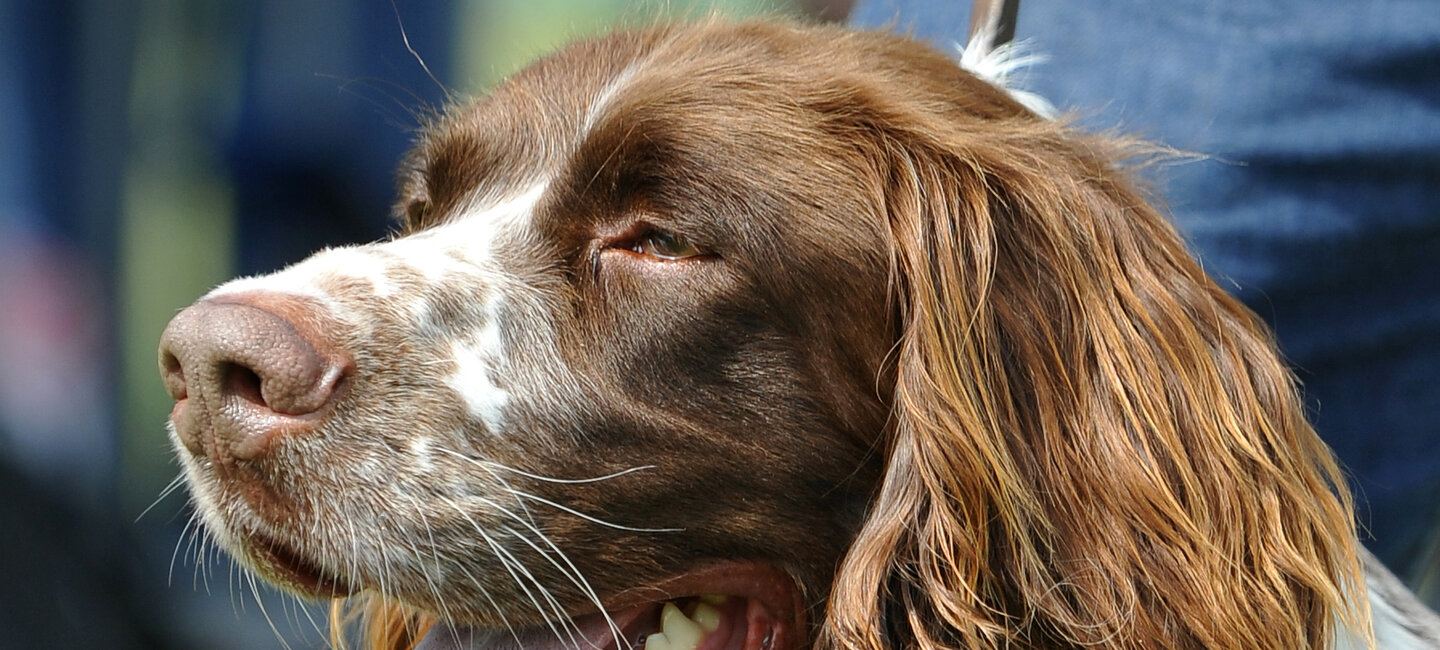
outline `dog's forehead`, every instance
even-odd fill
[[[438,216],[449,219],[475,208],[524,193],[541,179],[554,177],[576,150],[617,95],[621,93],[642,63],[649,41],[639,35],[629,38],[612,38],[604,43],[582,42],[527,67],[470,105],[455,107],[422,132],[422,136],[411,155],[409,165],[414,169],[406,178],[406,192],[425,196]]]
[[[836,70],[855,66],[854,55],[824,65],[823,52],[855,53],[854,43],[821,41],[821,48],[806,47],[799,40],[815,36],[772,29],[750,34],[735,26],[718,25],[702,30],[680,30],[664,27],[613,34],[602,39],[578,42],[522,70],[472,104],[453,108],[424,132],[409,161],[426,199],[433,203],[432,217],[443,220],[460,216],[461,208],[521,193],[539,178],[555,179],[572,167],[620,162],[610,156],[620,141],[657,140],[667,134],[684,134],[683,142],[732,140],[748,132],[778,139],[775,121],[804,110],[793,98],[810,94],[832,95],[816,88],[837,82]]]

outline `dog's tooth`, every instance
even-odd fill
[[[698,599],[702,602],[717,606],[723,604],[726,600],[728,596],[721,594],[706,594],[698,596]]]
[[[647,636],[644,648],[644,650],[672,650],[672,645],[666,635],[660,631]]]
[[[661,615],[661,626],[663,634],[668,638],[669,650],[696,650],[700,641],[707,631],[694,621],[684,615],[682,611],[672,603],[667,602],[664,606]]]
[[[721,614],[719,609],[703,601],[696,604],[695,608],[690,618],[700,625],[707,632],[713,632],[718,628],[721,620]]]

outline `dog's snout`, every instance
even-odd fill
[[[179,437],[189,450],[243,459],[264,454],[274,436],[314,429],[351,367],[347,357],[334,351],[314,318],[305,318],[315,311],[297,300],[265,295],[203,300],[179,312],[164,330],[160,346],[160,369],[167,390],[177,403],[171,415]]]

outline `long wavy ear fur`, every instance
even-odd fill
[[[902,325],[886,475],[870,518],[839,571],[821,644],[874,650],[974,648],[1322,648],[1338,619],[1354,622],[1369,618],[1344,596],[1362,593],[1349,496],[1334,460],[1306,421],[1295,383],[1258,318],[1209,280],[1163,217],[1128,186],[1119,167],[1126,146],[1044,120],[922,115],[891,106],[872,126],[892,238],[895,290]]]

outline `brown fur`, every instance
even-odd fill
[[[835,647],[919,648],[1321,648],[1329,641],[1335,612],[1347,612],[1344,595],[1357,589],[1354,543],[1342,479],[1328,451],[1306,424],[1292,379],[1256,317],[1207,279],[1164,220],[1131,189],[1115,166],[1125,150],[1047,122],[957,123],[914,117],[915,122],[882,125],[890,168],[906,170],[885,189],[896,257],[896,290],[904,319],[887,473],[873,512],[835,581],[824,640]]]
[[[667,466],[602,484],[532,488],[601,518],[652,523],[659,502],[684,502],[683,534],[643,536],[559,521],[551,531],[601,589],[617,590],[726,552],[783,567],[813,606],[811,637],[820,650],[933,650],[999,648],[1323,648],[1337,620],[1367,619],[1346,595],[1363,593],[1348,492],[1329,452],[1306,423],[1296,385],[1260,321],[1203,274],[1169,224],[1136,190],[1122,166],[1145,149],[1038,118],[933,50],[899,37],[784,25],[707,23],[634,32],[580,44],[529,69],[473,107],[456,107],[426,132],[407,166],[399,211],[413,233],[447,222],[477,187],[511,188],[545,164],[562,169],[538,226],[541,241],[511,263],[549,301],[564,362],[590,382],[574,421],[589,438],[472,442],[480,452],[554,476],[595,476],[594,457],[605,471],[646,464],[649,455],[707,465]],[[652,220],[713,247],[723,261],[656,280],[593,247],[638,220]],[[409,648],[434,617],[389,597],[367,596],[355,603],[370,648]],[[636,69],[589,132],[579,128],[588,100],[624,69]],[[482,610],[446,594],[471,620],[488,621]]]
[[[1136,193],[1120,168],[1126,147],[1027,116],[929,51],[886,36],[837,37],[749,25],[739,31],[762,44],[803,60],[746,61],[817,85],[796,103],[830,103],[828,134],[861,153],[872,214],[886,228],[895,303],[901,315],[885,474],[872,513],[843,562],[819,633],[822,648],[1318,648],[1329,638],[1335,613],[1349,614],[1342,595],[1359,587],[1349,500],[1332,456],[1306,424],[1294,381],[1258,319],[1206,277],[1167,222]],[[825,182],[826,160],[802,168]],[[715,37],[702,27],[690,38]]]

